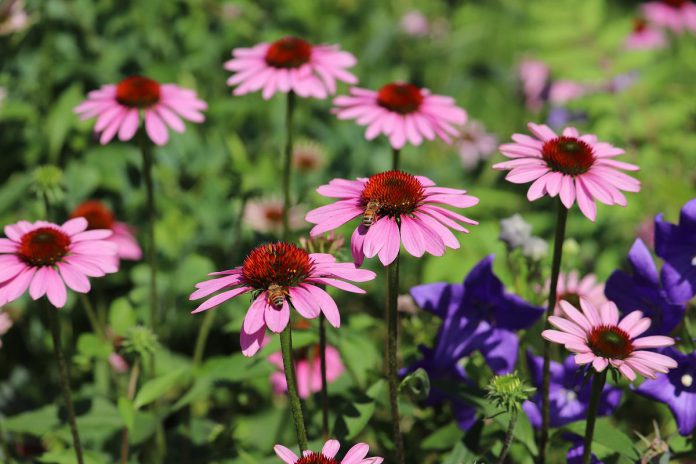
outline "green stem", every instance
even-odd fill
[[[63,393],[70,429],[72,436],[74,450],[78,464],[84,464],[82,449],[71,395],[69,375],[63,352],[61,347],[60,334],[60,327],[56,309],[47,304],[47,308],[53,341],[54,351],[58,364],[61,380],[61,386]]]
[[[291,204],[290,197],[290,183],[292,166],[293,146],[293,122],[295,103],[295,95],[292,91],[287,94],[286,127],[286,141],[284,155],[284,163],[282,177],[283,201],[282,226],[282,239],[287,242],[289,235],[289,212]]]
[[[127,398],[132,401],[135,395],[138,379],[140,372],[140,364],[138,359],[136,359],[131,370],[128,386],[127,394]],[[122,432],[121,455],[121,464],[127,464],[129,452],[129,432],[128,427],[124,427]]]
[[[396,464],[405,464],[405,459],[403,439],[400,428],[400,417],[398,403],[398,377],[397,366],[398,362],[397,358],[398,342],[398,316],[397,305],[399,286],[399,256],[397,255],[396,259],[386,267],[386,274],[387,282],[386,289],[387,293],[386,304],[387,336],[386,348],[387,366],[387,373],[394,444],[396,448]]]
[[[518,414],[517,408],[515,406],[510,413],[510,418],[504,441],[502,450],[497,462],[499,464],[503,464],[507,455],[509,450],[512,443],[513,436]]]
[[[325,441],[328,439],[329,429],[329,412],[328,389],[326,355],[326,336],[325,317],[323,313],[319,316],[319,333],[320,355],[321,385],[322,413],[322,430]]]
[[[106,332],[102,326],[91,302],[86,294],[80,292],[79,297],[84,308],[93,330],[97,333],[98,336],[104,340],[107,340]]]
[[[561,266],[563,243],[565,238],[565,234],[568,210],[559,199],[558,202],[558,209],[554,243],[554,251],[552,261],[552,268],[547,309],[545,317],[545,329],[550,328],[548,317],[553,314],[554,309],[556,305],[558,280]],[[544,356],[542,394],[542,426],[540,434],[539,449],[539,463],[544,464],[546,459],[546,450],[548,442],[550,419],[550,401],[549,397],[550,383],[550,377],[551,345],[548,340],[544,340],[543,350]]]
[[[290,323],[280,334],[281,349],[288,394],[292,413],[296,429],[298,445],[301,453],[308,449],[308,443],[301,403],[297,388],[295,369],[292,346],[292,335]]]
[[[606,369],[600,373],[594,372],[591,394],[588,409],[584,442],[584,447],[582,461],[583,464],[589,464],[591,461],[591,450],[596,419],[598,407],[601,395],[606,379],[607,373],[607,369]]]
[[[216,313],[213,311],[206,311],[197,336],[193,357],[193,366],[195,367],[199,366],[202,360],[204,353],[207,339],[214,322]]]
[[[392,170],[398,170],[399,168],[400,154],[400,149],[392,148]]]
[[[146,203],[148,220],[147,229],[147,260],[150,271],[149,294],[149,313],[151,329],[156,333],[158,319],[157,298],[157,273],[156,252],[155,229],[156,215],[154,189],[152,173],[154,162],[152,151],[152,146],[147,139],[143,135],[140,144],[143,160],[143,174],[146,191]]]

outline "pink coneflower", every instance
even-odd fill
[[[554,315],[561,315],[560,301],[566,301],[576,307],[580,304],[580,299],[583,298],[587,300],[595,307],[599,307],[608,301],[604,294],[604,284],[598,283],[595,274],[586,274],[581,280],[578,271],[572,271],[568,274],[560,273],[557,286],[557,303],[554,311]],[[546,287],[547,294],[551,282],[547,282]]]
[[[550,74],[550,68],[543,62],[538,60],[526,59],[519,64],[518,71],[522,85],[522,89],[525,97],[525,103],[528,109],[532,111],[538,111],[542,109],[548,89]]]
[[[263,233],[280,233],[283,226],[282,220],[283,216],[283,203],[281,199],[269,198],[268,199],[250,200],[246,203],[243,218],[244,223],[255,231]],[[292,206],[288,213],[288,222],[291,230],[302,228],[305,224],[303,217],[305,210],[298,206]]]
[[[321,169],[326,163],[326,152],[322,145],[316,142],[308,140],[301,140],[294,144],[292,157],[293,165],[299,172],[311,172]]]
[[[566,79],[562,79],[560,80],[556,80],[551,83],[549,89],[548,98],[551,103],[558,105],[563,105],[569,102],[577,99],[589,93],[592,89],[587,85],[574,81]]]
[[[463,125],[467,119],[467,113],[455,104],[454,98],[431,94],[428,90],[408,83],[396,82],[387,84],[377,91],[354,87],[350,89],[350,96],[340,96],[334,99],[334,111],[339,119],[355,119],[357,124],[367,126],[365,134],[366,139],[371,140],[382,134],[388,137],[391,145],[395,149],[400,149],[408,142],[416,146],[421,144],[424,138],[432,141],[437,137],[451,144],[451,138],[460,135],[455,126]]]
[[[117,257],[126,260],[140,260],[142,257],[142,251],[129,225],[117,221],[112,211],[103,203],[97,200],[88,200],[77,206],[70,215],[71,218],[79,217],[83,217],[87,220],[88,224],[87,230],[104,229],[110,230],[114,233],[106,240],[114,243],[118,247],[117,252]]]
[[[9,330],[13,326],[13,322],[11,316],[6,312],[0,312],[0,336],[4,336]],[[3,344],[0,338],[0,349]],[[327,365],[328,368],[328,362]]]
[[[645,20],[641,18],[637,18],[634,22],[634,26],[631,34],[627,37],[624,45],[626,49],[633,50],[646,50],[663,48],[667,45],[667,40],[663,31],[652,26]]]
[[[343,459],[339,461],[336,456],[340,448],[340,443],[336,440],[332,440],[327,441],[324,445],[321,452],[317,453],[310,451],[305,451],[302,457],[298,457],[294,452],[282,445],[275,445],[274,450],[279,458],[287,464],[382,464],[383,458],[378,457],[366,458],[369,451],[369,446],[365,443],[360,443],[354,446],[348,451]]]
[[[651,319],[643,317],[642,311],[633,311],[619,321],[619,312],[614,302],[606,302],[597,309],[587,300],[581,297],[580,302],[582,312],[566,301],[560,301],[563,316],[549,316],[548,321],[559,330],[544,330],[541,335],[549,341],[565,345],[566,349],[574,353],[576,363],[582,365],[591,363],[597,372],[601,372],[608,366],[616,368],[630,381],[636,380],[636,372],[648,378],[655,379],[657,373],[667,373],[670,368],[674,368],[678,365],[673,359],[661,354],[643,350],[674,345],[673,338],[663,336],[650,336],[637,338],[651,326]]]
[[[482,161],[487,160],[495,150],[497,144],[497,140],[495,136],[487,132],[483,124],[477,121],[470,120],[461,128],[460,135],[455,143],[463,166],[467,169],[473,169]]]
[[[238,96],[261,90],[264,99],[269,99],[277,92],[287,93],[291,91],[302,97],[313,97],[322,99],[336,92],[336,82],[341,81],[350,84],[357,84],[357,78],[346,69],[356,65],[356,58],[351,54],[341,50],[335,45],[313,45],[299,38],[289,36],[271,43],[261,43],[250,48],[237,48],[232,51],[233,58],[225,63],[224,68],[235,73],[226,81],[229,86],[237,86],[232,93]]]
[[[642,5],[642,11],[643,15],[647,21],[653,24],[667,28],[676,33],[681,33],[685,29],[696,33],[696,4],[687,0],[664,0],[658,1],[648,2]]]
[[[146,133],[156,145],[165,145],[169,138],[167,126],[177,132],[183,132],[185,128],[182,118],[199,124],[205,120],[201,111],[207,109],[207,104],[198,98],[194,91],[171,84],[161,84],[149,78],[135,75],[125,78],[117,84],[104,85],[100,89],[89,92],[87,100],[76,107],[75,111],[84,120],[96,117],[95,132],[100,134],[100,144],[107,144],[118,132],[118,138],[122,141],[131,140],[139,128],[141,110],[144,115]]]
[[[225,291],[209,299],[194,310],[194,314],[213,308],[228,300],[244,293],[253,292],[253,300],[246,315],[241,332],[242,352],[247,356],[252,356],[260,349],[267,326],[274,333],[282,332],[290,320],[290,304],[305,318],[314,319],[322,312],[333,327],[340,327],[340,315],[335,302],[320,286],[331,286],[354,293],[365,293],[362,289],[343,280],[362,282],[375,279],[375,272],[355,268],[352,263],[338,263],[332,255],[317,253],[310,253],[294,245],[282,242],[262,245],[251,251],[240,267],[211,274],[224,276],[196,284],[198,289],[190,296],[191,300],[202,298],[221,290]]]
[[[301,398],[306,399],[312,394],[321,391],[322,385],[320,351],[319,345],[316,345],[300,349],[294,356],[298,392]],[[326,364],[327,382],[331,383],[337,379],[346,370],[337,349],[331,346],[326,346]],[[267,359],[280,370],[272,373],[270,379],[275,393],[283,393],[287,391],[287,385],[284,373],[284,366],[281,352],[277,352],[270,355]]]
[[[398,171],[388,171],[357,180],[335,179],[317,189],[318,194],[328,197],[341,199],[335,203],[312,210],[306,216],[307,221],[317,225],[311,230],[310,235],[315,236],[336,228],[357,217],[362,217],[362,222],[355,230],[351,239],[353,257],[357,265],[361,265],[365,256],[371,258],[377,255],[385,266],[396,260],[401,242],[410,255],[421,257],[426,252],[436,256],[444,255],[445,247],[456,249],[461,245],[449,229],[468,232],[459,222],[474,225],[478,223],[439,205],[448,205],[460,208],[472,207],[479,202],[478,198],[467,195],[465,190],[437,187],[430,179]]]
[[[566,208],[570,208],[576,200],[582,213],[592,221],[596,219],[596,210],[595,199],[605,204],[626,206],[626,198],[620,191],[639,192],[640,182],[618,170],[636,171],[640,169],[633,164],[617,161],[612,158],[624,153],[623,149],[617,148],[607,143],[598,141],[596,136],[591,134],[580,135],[574,127],[567,127],[559,137],[549,126],[529,123],[528,127],[536,138],[521,134],[515,134],[511,137],[515,143],[501,145],[499,149],[504,155],[513,160],[495,164],[492,168],[500,170],[510,170],[506,177],[508,181],[519,184],[534,181],[530,187],[527,196],[530,201],[536,200],[547,194],[552,197],[559,195]]]
[[[74,218],[61,225],[40,221],[31,223],[24,220],[12,225],[5,226],[4,231],[7,238],[0,238],[0,306],[16,300],[28,289],[31,297],[35,300],[46,294],[52,305],[61,309],[66,303],[66,286],[79,293],[87,293],[90,289],[89,277],[98,277],[117,271],[117,264],[113,258],[116,253],[116,245],[106,240],[113,234],[110,230],[96,230],[86,231],[88,223],[84,218]]]

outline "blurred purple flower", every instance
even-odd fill
[[[606,297],[615,302],[621,312],[625,315],[639,309],[654,322],[644,335],[668,335],[679,325],[684,316],[686,308],[683,304],[678,304],[671,301],[665,288],[661,286],[657,268],[650,252],[644,242],[640,239],[636,239],[628,255],[628,259],[633,271],[632,276],[620,270],[614,271],[606,283],[605,291]]]
[[[583,376],[572,354],[566,358],[563,364],[551,361],[550,408],[551,427],[560,427],[586,417],[591,393],[591,383],[586,381],[583,385]],[[606,384],[600,399],[598,415],[602,416],[610,414],[618,405],[621,399],[621,390]],[[537,428],[541,426],[541,409],[542,397],[538,392],[534,397],[523,404],[523,408],[533,426]],[[532,383],[540,390],[542,385],[543,369],[543,358],[534,356],[528,351],[527,358],[529,373]]]
[[[678,366],[667,374],[658,376],[656,380],[647,380],[635,389],[639,394],[664,403],[669,407],[676,420],[680,435],[687,436],[696,430],[696,352],[687,355],[673,348],[666,348],[661,352],[677,361]]]
[[[560,129],[572,123],[581,123],[587,121],[587,116],[585,112],[581,111],[572,111],[563,107],[552,107],[549,111],[546,123],[554,129]]]
[[[568,452],[566,457],[567,461],[567,464],[582,464],[582,458],[584,451],[584,439],[580,435],[569,433],[563,435],[564,438],[572,443],[572,445]],[[603,464],[603,461],[600,461],[592,452],[590,463],[593,464]]]
[[[400,21],[400,27],[406,34],[415,37],[423,37],[427,35],[430,29],[429,23],[427,17],[421,12],[417,10],[410,10],[403,15]]]
[[[696,199],[692,199],[681,209],[679,225],[675,225],[664,220],[661,213],[655,219],[655,253],[665,261],[662,271],[662,281],[670,299],[675,302],[685,302],[691,299],[696,293]]]

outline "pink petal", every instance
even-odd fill
[[[57,266],[66,285],[71,289],[79,293],[88,293],[91,287],[90,283],[86,276],[73,266],[66,263],[58,263]]]
[[[169,137],[167,129],[160,117],[152,110],[145,110],[145,121],[146,131],[150,139],[157,145],[163,145],[167,143]]]
[[[341,462],[341,464],[361,464],[361,462],[366,456],[369,451],[369,446],[364,443],[359,443],[352,447],[346,454],[344,458]]]
[[[56,270],[51,269],[45,276],[47,289],[46,293],[51,304],[52,304],[57,308],[61,308],[65,305],[67,298],[66,286]]]
[[[46,276],[51,268],[45,267],[40,267],[36,272],[32,280],[29,288],[29,292],[32,299],[36,300],[41,297],[46,293],[47,287],[47,280]]]
[[[392,263],[397,257],[401,245],[398,225],[394,219],[388,217],[382,220],[386,224],[382,232],[384,240],[384,244],[379,252],[379,258],[383,265],[386,266]]]
[[[320,304],[313,298],[312,294],[301,285],[301,286],[289,289],[291,301],[293,306],[301,315],[307,319],[313,319],[319,316],[321,311]]]
[[[322,449],[322,454],[326,457],[331,459],[335,457],[340,448],[340,443],[336,440],[327,440]]]
[[[327,293],[322,289],[313,285],[308,285],[304,288],[310,292],[313,297],[318,301],[322,311],[331,325],[336,328],[340,328],[340,314],[335,302],[328,293]]]
[[[671,337],[663,336],[646,336],[648,337],[636,338],[632,343],[635,348],[654,348],[661,347],[670,346],[674,345],[674,341]]]
[[[196,308],[191,314],[195,314],[206,310],[219,305],[225,301],[252,290],[251,287],[240,287],[238,288],[221,293],[207,300]]]
[[[286,299],[279,310],[268,304],[265,305],[265,320],[268,327],[272,332],[279,333],[285,329],[289,322],[290,316],[289,305]]]
[[[258,296],[251,304],[245,316],[243,323],[243,331],[250,334],[255,333],[264,328],[265,326],[264,312],[267,305],[266,297],[265,293]]]
[[[281,445],[275,445],[274,450],[278,457],[282,459],[286,464],[294,464],[300,459],[297,455],[287,448]]]
[[[265,337],[265,326],[257,332],[251,334],[244,332],[243,328],[240,334],[240,343],[242,350],[243,356],[250,357],[259,351],[263,344]]]
[[[414,220],[407,216],[401,216],[401,225],[400,229],[401,235],[401,239],[407,252],[413,256],[418,257],[422,257],[425,252],[425,245],[423,236],[420,228],[416,225]]]

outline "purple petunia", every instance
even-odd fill
[[[642,240],[636,239],[627,257],[633,270],[633,276],[617,269],[608,280],[605,287],[605,294],[610,300],[614,301],[624,315],[638,309],[652,320],[652,325],[645,335],[668,335],[679,325],[685,315],[685,305],[672,302],[669,296],[671,287],[666,281],[664,267],[660,277],[658,274],[658,270],[646,245]],[[665,285],[661,287],[661,281]]]
[[[663,268],[663,280],[665,287],[669,289],[669,295],[672,300],[678,302],[686,302],[696,294],[696,199],[691,199],[681,210],[679,224],[675,225],[664,220],[662,213],[655,218],[655,244],[656,254],[665,261]]]

